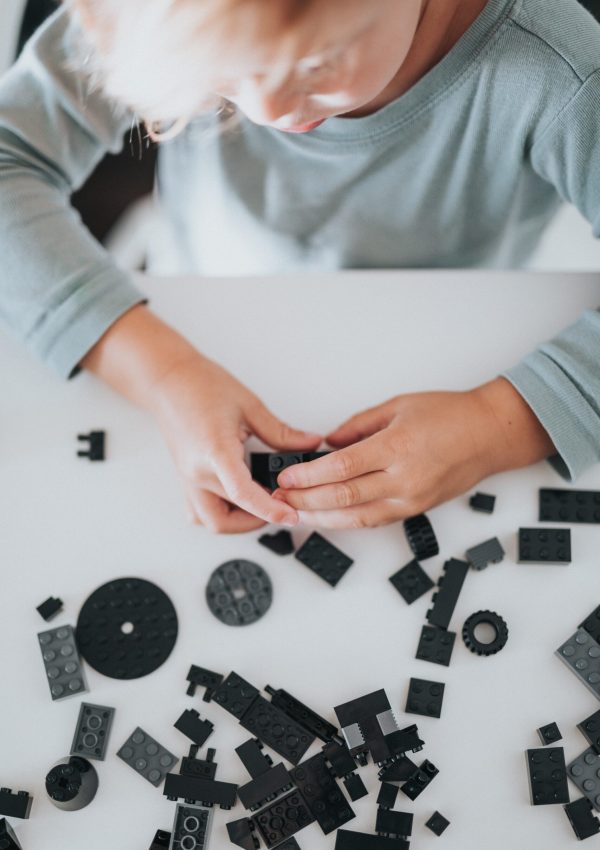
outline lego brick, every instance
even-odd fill
[[[209,780],[215,779],[217,766],[214,760],[216,750],[209,748],[207,752],[207,757],[205,760],[196,758],[198,747],[191,744],[190,749],[189,756],[183,758],[180,768],[181,775],[203,778]]]
[[[553,723],[542,726],[537,731],[541,741],[544,746],[555,743],[561,740],[562,736],[556,723]]]
[[[286,714],[301,725],[312,734],[326,743],[339,736],[337,727],[325,720],[296,698],[283,689],[276,690],[267,684],[265,690],[271,697],[272,704],[283,710]]]
[[[599,606],[587,616],[583,622],[579,624],[578,628],[582,628],[586,631],[600,644],[600,606]]]
[[[247,682],[233,671],[214,691],[213,700],[239,720],[242,718],[259,695],[259,690]]]
[[[401,786],[400,790],[413,801],[424,791],[439,772],[435,765],[428,760],[425,760],[407,781],[404,785]]]
[[[205,594],[208,608],[218,620],[227,626],[241,626],[253,624],[262,618],[270,608],[273,597],[272,582],[264,569],[256,563],[242,559],[228,561],[216,568],[211,575],[207,584]]]
[[[314,819],[307,805],[299,791],[295,790],[261,811],[252,818],[255,828],[262,838],[269,849],[275,847],[311,823]]]
[[[61,599],[52,597],[48,598],[36,608],[36,609],[45,621],[50,622],[63,608],[63,603]]]
[[[278,486],[277,477],[286,467],[299,463],[308,462],[328,454],[328,451],[320,452],[312,452],[299,451],[282,453],[254,452],[250,454],[250,467],[252,479],[268,489],[275,490]]]
[[[351,773],[343,779],[343,783],[352,802],[354,802],[368,795],[368,791],[360,775],[356,773]]]
[[[378,806],[384,809],[391,809],[395,804],[398,792],[398,788],[394,785],[388,782],[382,781],[377,799],[377,806]]]
[[[596,697],[600,699],[600,646],[584,629],[580,629],[557,650],[556,654]]]
[[[151,845],[150,844],[149,850],[168,850],[171,840],[171,833],[159,829],[156,832]]]
[[[392,838],[399,838],[407,840],[412,835],[413,818],[413,814],[407,812],[387,810],[381,807],[377,810],[375,831],[380,835]]]
[[[321,535],[317,532],[313,532],[299,549],[295,552],[294,557],[306,566],[331,586],[335,587],[345,574],[354,561]]]
[[[432,597],[433,606],[426,614],[426,618],[429,623],[444,629],[448,628],[453,613],[469,567],[468,563],[453,558],[445,562],[443,569],[443,574],[438,581],[438,588]]]
[[[293,764],[297,764],[315,739],[313,735],[286,715],[283,711],[259,695],[253,702],[240,721],[241,725],[266,745],[270,747]]]
[[[436,810],[426,822],[425,826],[433,832],[436,836],[441,836],[446,829],[451,823],[442,814],[437,811]]]
[[[411,550],[417,560],[424,560],[439,554],[439,545],[434,531],[430,521],[424,513],[423,514],[404,520],[403,525],[406,537]]]
[[[357,766],[355,761],[346,745],[333,741],[322,747],[327,760],[330,764],[334,775],[339,778],[343,778],[354,772]]]
[[[600,491],[541,488],[539,492],[539,520],[570,523],[600,523]]]
[[[495,505],[496,497],[495,495],[486,494],[478,492],[471,496],[469,502],[470,506],[473,510],[489,514],[493,513]]]
[[[579,799],[563,806],[565,812],[570,822],[576,837],[580,840],[586,839],[600,833],[600,820],[593,815],[591,802],[587,798],[583,797]]]
[[[356,816],[345,798],[335,779],[328,770],[324,754],[320,753],[303,762],[291,771],[291,777],[296,784],[316,821],[325,835],[337,829]]]
[[[81,810],[93,801],[98,787],[98,776],[94,767],[88,760],[79,756],[69,756],[56,763],[47,774],[45,780],[45,788],[50,801],[59,809],[67,811]]]
[[[165,778],[165,782],[163,790],[163,795],[172,800],[181,799],[194,802],[206,806],[218,805],[223,809],[229,809],[235,805],[237,794],[237,784],[205,779],[201,777],[172,773],[168,773]]]
[[[418,714],[431,717],[439,718],[441,714],[445,685],[441,683],[426,680],[411,678],[405,710],[406,713]]]
[[[526,755],[530,788],[530,799],[532,805],[542,805],[564,803],[569,803],[569,796],[567,782],[567,774],[565,766],[564,751],[562,747],[547,747],[527,750]]]
[[[244,848],[244,850],[259,850],[260,845],[255,833],[255,825],[252,819],[246,818],[242,818],[235,821],[231,821],[226,824],[228,835],[231,842],[237,846]]]
[[[343,704],[333,707],[341,727],[347,727],[353,724],[359,723],[369,717],[383,714],[391,709],[389,701],[384,688],[364,696],[351,700]]]
[[[390,759],[383,763],[383,767],[395,762],[400,758],[404,757],[407,751],[416,752],[421,751],[425,743],[419,738],[418,727],[414,724],[387,735],[386,740],[390,754]]]
[[[78,755],[90,759],[104,760],[114,717],[115,709],[111,707],[97,705],[81,702],[76,728],[70,752],[71,755]]]
[[[449,666],[451,659],[457,633],[426,624],[422,628],[421,634],[416,654],[416,658],[445,666]]]
[[[3,786],[0,790],[0,815],[10,817],[24,819],[29,818],[33,799],[27,791],[22,790],[15,792]]]
[[[272,534],[263,534],[258,538],[258,542],[277,555],[284,556],[292,554],[295,548],[292,536],[289,531],[284,529]]]
[[[472,652],[480,656],[491,656],[502,650],[508,641],[508,628],[504,619],[495,612],[486,610],[476,612],[469,616],[463,625],[462,637],[466,647]],[[482,642],[476,635],[477,626],[484,624],[491,626],[496,634],[490,642]]]
[[[381,781],[392,782],[403,782],[407,780],[414,774],[417,769],[417,765],[406,756],[403,756],[380,770],[378,776]]]
[[[491,564],[499,564],[504,558],[505,552],[497,537],[494,537],[482,543],[470,548],[466,552],[466,559],[475,570],[480,571],[484,569]]]
[[[261,742],[255,739],[251,739],[236,748],[236,752],[247,770],[251,777],[255,778],[269,771],[273,764],[272,759],[267,755],[262,752],[263,746]]]
[[[187,690],[187,695],[193,697],[198,686],[202,687],[206,689],[203,697],[203,701],[210,702],[214,695],[214,693],[223,680],[222,675],[192,664],[187,675],[186,680],[190,683]]]
[[[254,811],[274,799],[280,794],[291,789],[293,784],[290,774],[284,766],[280,763],[238,788],[238,796],[245,808]]]
[[[184,711],[174,724],[174,727],[200,747],[203,745],[214,730],[214,726],[210,721],[201,719],[199,712],[193,709],[189,709]]]
[[[0,846],[1,850],[22,850],[21,844],[19,843],[15,834],[10,824],[6,820],[5,818],[0,818]]]
[[[364,833],[356,832],[340,829],[336,835],[336,841],[334,850],[409,850],[409,843],[403,839],[390,838]]]
[[[212,809],[189,804],[178,804],[176,808],[169,850],[182,850],[187,847],[191,850],[206,850],[208,846],[213,813]]]
[[[576,726],[578,728],[595,751],[600,754],[600,710],[598,710]]]
[[[434,587],[434,583],[421,566],[416,559],[410,562],[390,577],[389,580],[408,605],[411,604]]]
[[[72,626],[68,625],[38,633],[38,639],[46,672],[51,695],[53,701],[88,691],[84,672],[75,640],[75,634]]]
[[[166,776],[178,762],[178,758],[157,742],[141,728],[137,727],[117,753],[117,756],[148,781],[157,788]]]
[[[87,434],[77,434],[77,440],[81,443],[87,443],[87,448],[82,448],[77,451],[77,457],[87,457],[91,461],[105,461],[105,453],[106,435],[104,431],[100,430],[93,430]]]
[[[568,775],[575,784],[597,811],[600,811],[600,757],[595,751],[592,746],[582,753],[569,764],[567,769]],[[559,802],[569,803],[568,798]]]
[[[544,564],[566,564],[571,562],[571,534],[570,529],[520,528],[518,534],[518,563],[523,564],[535,563]]]

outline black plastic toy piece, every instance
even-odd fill
[[[240,720],[241,725],[264,743],[295,765],[301,760],[307,750],[314,741],[314,736],[297,723],[280,709],[259,694],[249,707]]]
[[[277,850],[301,850],[295,838],[291,837],[285,841],[281,844],[277,845]]]
[[[408,812],[394,811],[380,807],[377,812],[375,829],[378,835],[385,837],[408,840],[412,833],[413,819],[413,814]]]
[[[213,761],[217,750],[210,748],[207,751],[207,755],[206,759],[200,759],[196,757],[199,747],[192,744],[189,750],[189,756],[183,757],[180,768],[180,773],[183,775],[203,778],[209,780],[213,780],[216,775],[217,764]]]
[[[452,558],[444,563],[443,574],[438,581],[438,589],[432,596],[433,607],[427,612],[426,618],[429,623],[444,629],[448,628],[453,613],[469,567],[467,562]]]
[[[263,617],[271,606],[273,595],[272,583],[266,571],[256,563],[246,560],[240,559],[226,562],[215,569],[211,575],[206,587],[206,599],[210,611],[225,625],[234,626],[248,625],[254,623]]]
[[[571,563],[571,534],[570,529],[552,529],[520,528],[518,534],[518,563],[525,564],[531,563],[554,564],[560,565]]]
[[[352,773],[343,778],[343,783],[352,802],[354,802],[368,795],[368,791],[360,775],[356,773]]]
[[[475,570],[480,571],[486,568],[491,563],[496,564],[501,562],[504,558],[505,552],[498,539],[494,537],[467,550],[466,555],[467,560]]]
[[[565,812],[570,822],[576,837],[580,840],[586,839],[600,833],[600,820],[593,814],[591,802],[587,798],[583,797],[579,799],[563,806]]]
[[[260,691],[234,672],[232,672],[222,681],[214,692],[213,696],[213,700],[239,720],[247,711],[258,696]]]
[[[263,534],[258,538],[258,542],[276,554],[282,556],[291,554],[295,549],[292,536],[289,531],[283,529],[273,534]]]
[[[564,752],[563,747],[552,747],[548,748],[530,749],[526,751],[526,757],[529,777],[531,805],[564,804],[569,802],[569,797]]]
[[[322,748],[327,760],[331,766],[334,775],[338,778],[344,778],[356,770],[357,765],[346,744],[334,741],[327,744]]]
[[[424,660],[445,666],[449,666],[455,642],[456,634],[457,633],[429,625],[423,625],[416,655],[417,659]]]
[[[417,769],[417,765],[413,762],[407,756],[403,756],[378,772],[380,781],[395,782],[405,782],[414,774]]]
[[[417,714],[437,718],[441,717],[441,712],[445,687],[445,684],[411,677],[405,711],[407,713]]]
[[[255,829],[261,836],[265,842],[267,848],[273,848],[311,823],[314,819],[300,791],[294,790],[257,814],[253,818]]]
[[[269,684],[264,689],[271,697],[272,704],[283,710],[286,714],[305,728],[308,732],[317,737],[325,743],[338,739],[338,729],[333,725],[325,720],[296,698],[283,689],[273,689]]]
[[[187,805],[178,804],[176,809],[171,842],[171,848],[190,848],[190,850],[207,850],[209,841],[210,829],[212,818],[212,811],[204,807],[186,804]]]
[[[385,690],[381,689],[333,708],[342,727],[342,732],[351,755],[365,765],[368,754],[381,766],[402,755],[416,744],[422,747],[422,742],[413,733],[412,726],[404,730],[399,729]]]
[[[554,722],[541,727],[537,731],[542,744],[545,746],[556,743],[562,739],[562,736],[556,723]]]
[[[496,613],[491,611],[479,611],[471,615],[465,622],[463,626],[462,633],[463,640],[468,649],[472,652],[480,656],[490,656],[497,653],[506,645],[508,638],[508,628],[506,623],[502,617]],[[475,629],[481,624],[486,624],[491,626],[495,631],[495,637],[490,643],[484,643],[478,640],[475,634]]]
[[[115,711],[113,707],[95,705],[83,702],[80,707],[77,723],[71,748],[70,755],[78,755],[90,759],[104,760]]]
[[[92,593],[83,606],[79,615],[76,631],[77,644],[84,659],[98,672],[115,679],[134,679],[147,675],[160,667],[168,658],[176,642],[178,629],[177,616],[171,600],[160,588],[145,579],[123,578],[104,584]]]
[[[172,773],[168,773],[165,778],[165,782],[162,794],[171,800],[182,799],[186,801],[191,801],[209,807],[217,804],[223,809],[230,809],[235,805],[237,794],[237,784],[223,782],[215,780],[209,780],[199,777]]]
[[[600,523],[600,491],[557,489],[542,488],[539,492],[539,520],[570,523]]]
[[[310,569],[317,575],[333,587],[337,585],[354,561],[321,535],[317,532],[313,532],[299,549],[295,553],[294,557]]]
[[[439,837],[451,823],[442,814],[437,811],[436,810],[426,822],[425,826],[430,829],[433,833]]]
[[[206,689],[203,697],[203,701],[210,702],[214,695],[214,693],[223,680],[222,675],[194,665],[191,666],[187,676],[187,681],[190,683],[187,690],[187,695],[194,697],[197,687],[202,687]]]
[[[411,604],[423,595],[433,587],[434,583],[421,566],[415,558],[388,579],[408,604]]]
[[[494,511],[496,496],[479,492],[470,497],[469,504],[473,510],[485,513],[490,514]]]
[[[424,513],[423,514],[404,520],[404,529],[408,543],[417,560],[424,560],[439,554],[439,545],[434,531],[430,521]]]
[[[398,789],[395,785],[382,780],[377,800],[377,805],[384,809],[391,809],[395,805]]]
[[[235,821],[228,822],[226,825],[229,838],[232,843],[247,850],[259,850],[260,845],[255,833],[255,826],[253,820],[248,818],[242,818]]]
[[[309,452],[299,451],[297,452],[278,453],[258,452],[250,453],[250,467],[252,479],[271,491],[278,488],[277,478],[280,473],[289,466],[314,460],[329,453],[328,451],[320,452]]]
[[[17,839],[15,834],[11,826],[4,817],[0,819],[0,846],[1,850],[23,850]]]
[[[323,753],[318,754],[303,762],[291,771],[291,776],[301,793],[312,815],[325,835],[337,829],[355,817],[354,812],[346,800],[336,781],[327,768],[325,757]]]
[[[80,810],[92,802],[98,787],[98,777],[95,769],[91,763],[85,759],[78,756],[73,756],[59,761],[49,772],[46,777],[45,784],[47,794],[54,805],[63,810],[70,811]]]
[[[202,720],[197,710],[189,709],[184,711],[174,724],[174,727],[191,740],[196,746],[201,747],[203,745],[214,730],[214,724],[207,720]]]
[[[33,799],[27,791],[23,791],[13,792],[10,788],[2,787],[0,790],[0,815],[15,818],[25,819],[29,818]]]
[[[600,643],[600,606],[594,609],[579,626],[580,629],[584,629],[595,641]]]
[[[148,850],[168,850],[171,842],[171,833],[158,829]]]
[[[87,457],[91,461],[105,461],[105,437],[106,435],[104,431],[97,431],[93,430],[88,434],[78,434],[77,438],[79,442],[88,443],[88,448],[77,450],[77,457]]]
[[[336,835],[336,841],[334,850],[409,850],[409,842],[399,839],[383,837],[366,833],[356,832],[340,829]]]
[[[424,791],[439,772],[435,765],[426,759],[417,769],[404,785],[401,786],[400,790],[413,801]]]
[[[59,598],[50,597],[39,605],[36,609],[45,621],[50,622],[63,608],[63,601]]]
[[[236,748],[236,752],[250,775],[253,779],[268,772],[273,764],[270,756],[262,752],[263,744],[256,739],[251,739]]]
[[[284,766],[280,763],[238,788],[238,796],[245,808],[255,812],[262,806],[273,800],[282,793],[291,789],[293,784],[290,774]]]
[[[600,709],[576,726],[578,728],[592,747],[596,753],[600,754]]]

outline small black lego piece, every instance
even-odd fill
[[[565,812],[576,836],[580,840],[584,840],[597,834],[600,833],[600,820],[592,813],[592,804],[587,798],[583,797],[562,806]]]
[[[84,808],[94,799],[98,786],[98,778],[95,768],[88,760],[77,756],[72,756],[61,760],[54,765],[46,776],[45,785],[48,796],[54,805],[65,811],[75,811]]]
[[[310,733],[291,718],[283,711],[260,695],[258,695],[240,719],[240,724],[260,740],[295,765],[301,760],[307,750],[315,740],[315,736]]]
[[[177,805],[176,808],[170,848],[190,848],[190,850],[204,850],[208,848],[210,832],[212,821],[212,809],[187,803]]]
[[[286,839],[293,835],[314,821],[313,817],[300,791],[294,790],[258,813],[252,819],[255,825],[255,829],[261,836],[269,849],[279,845]]]
[[[294,557],[310,569],[317,575],[333,587],[337,585],[354,561],[330,542],[317,532],[313,532],[295,553]]]
[[[434,531],[430,521],[424,513],[411,518],[405,519],[403,525],[407,540],[412,552],[417,560],[424,560],[439,554],[439,545]]]
[[[443,569],[443,574],[438,581],[438,588],[432,597],[432,606],[426,614],[426,618],[429,623],[444,629],[448,628],[453,613],[469,567],[469,563],[452,558],[445,562]]]
[[[445,688],[445,684],[437,682],[419,679],[411,677],[405,710],[406,713],[416,714],[438,718],[441,716],[441,712]]]
[[[411,604],[423,595],[433,587],[434,583],[415,558],[413,560],[403,567],[389,578],[389,580],[398,592],[403,597],[407,604]]]
[[[472,652],[480,656],[490,656],[500,651],[506,645],[508,638],[508,628],[506,623],[502,617],[496,613],[491,611],[479,611],[468,617],[463,626],[462,633],[463,640],[468,649]],[[477,627],[482,624],[490,625],[495,630],[495,637],[491,642],[485,643],[477,639],[475,634]]]
[[[598,710],[576,726],[578,728],[595,751],[600,755],[600,710]]]
[[[325,755],[321,752],[301,763],[289,773],[298,788],[312,815],[325,835],[337,829],[355,817],[355,815],[334,778],[327,767]]]
[[[241,626],[255,623],[264,616],[271,606],[273,595],[273,588],[271,580],[265,570],[257,564],[248,560],[238,559],[228,561],[215,569],[208,580],[205,593],[208,608],[218,620],[228,626]]]
[[[159,829],[155,834],[152,843],[149,848],[149,850],[168,850],[171,842],[171,833]]]
[[[285,841],[277,846],[276,850],[300,850],[300,847],[294,837],[290,837]]]
[[[600,491],[541,488],[539,492],[539,520],[572,523],[600,523]]]
[[[380,807],[377,812],[375,830],[377,834],[383,837],[408,840],[412,834],[413,818],[413,813],[391,810]]]
[[[333,725],[321,717],[291,694],[282,689],[275,689],[268,685],[264,689],[271,697],[272,704],[283,710],[286,714],[301,725],[307,730],[325,743],[335,740],[340,740],[338,736],[338,729]]]
[[[401,749],[404,739],[403,731],[399,729],[385,690],[380,690],[350,701],[334,708],[342,729],[342,733],[351,755],[364,764],[369,753],[375,762],[381,765],[396,756],[403,754]]]
[[[251,811],[255,811],[274,799],[282,793],[291,789],[293,784],[290,774],[281,763],[270,768],[266,771],[238,788],[238,796],[245,808]]]
[[[569,802],[569,795],[567,781],[567,773],[565,764],[564,751],[563,747],[534,748],[526,751],[526,759],[529,777],[531,805],[563,804]]]
[[[425,760],[410,777],[399,789],[413,801],[424,791],[439,772],[436,766],[428,760]]]
[[[270,490],[275,490],[278,486],[277,478],[282,471],[289,466],[314,460],[328,454],[330,451],[316,452],[306,452],[301,450],[297,452],[276,453],[256,452],[250,454],[250,464],[251,476],[253,480]]]
[[[272,760],[269,755],[262,753],[263,745],[258,739],[250,739],[236,748],[236,752],[251,777],[255,778],[268,772],[273,765]]]
[[[199,746],[192,744],[189,749],[189,755],[182,758],[180,769],[180,773],[183,775],[203,778],[209,780],[215,780],[217,765],[214,761],[216,750],[212,748],[207,748],[207,755],[206,759],[201,759],[197,758],[197,754]]]
[[[579,629],[584,629],[596,642],[600,643],[600,606],[598,606],[587,616],[583,622],[579,624]]]
[[[59,598],[50,597],[39,605],[36,609],[45,621],[50,622],[63,608],[63,601]]]
[[[206,689],[202,700],[209,703],[213,697],[215,691],[224,679],[222,675],[200,667],[192,664],[186,678],[189,684],[186,695],[194,697],[197,686],[203,687]]]
[[[409,850],[409,842],[402,839],[389,838],[371,834],[340,829],[336,835],[336,841],[334,850]]]
[[[0,819],[0,846],[1,850],[22,850],[21,844],[19,843],[15,834],[11,826],[4,817]]]
[[[472,496],[470,498],[469,503],[471,508],[476,511],[490,514],[494,511],[496,496],[479,492],[477,492]]]
[[[430,829],[433,833],[439,837],[451,823],[442,814],[437,811],[436,810],[426,822],[425,826]]]
[[[520,528],[518,534],[518,563],[523,564],[535,563],[546,564],[564,564],[571,563],[571,534],[570,529]]]
[[[248,710],[259,694],[259,690],[246,681],[240,676],[232,671],[218,686],[214,691],[212,699],[239,720]]]
[[[406,781],[414,774],[417,769],[417,765],[406,756],[403,756],[394,761],[388,766],[381,769],[378,774],[380,781],[395,782],[402,782]]]
[[[197,710],[191,709],[187,709],[181,715],[174,724],[175,728],[191,740],[196,746],[201,747],[203,745],[214,730],[214,724],[207,720],[202,720]]]
[[[0,815],[10,817],[24,819],[29,818],[33,799],[27,791],[22,790],[14,793],[10,788],[2,787],[0,790]]]
[[[497,537],[495,537],[481,543],[471,548],[466,551],[466,559],[475,570],[480,571],[486,568],[490,563],[497,564],[504,560],[505,552]]]
[[[563,739],[556,722],[552,722],[537,729],[541,742],[545,746],[555,743]]]
[[[247,850],[259,850],[260,845],[255,833],[255,825],[252,819],[244,817],[237,820],[228,822],[226,826],[229,838],[232,843]]]
[[[457,633],[426,624],[422,628],[421,634],[415,658],[446,666],[449,666],[455,642],[456,634]]]
[[[237,784],[213,780],[207,780],[202,777],[192,776],[184,774],[168,773],[165,777],[165,782],[162,794],[170,800],[182,799],[210,807],[216,804],[227,810],[234,806],[237,798]]]
[[[292,536],[288,530],[283,529],[273,534],[263,534],[258,538],[258,542],[277,555],[284,556],[291,554],[295,549]]]
[[[83,443],[88,442],[88,449],[80,449],[76,452],[78,457],[87,457],[91,461],[105,461],[105,431],[97,430],[93,430],[88,434],[77,434],[78,441]]]
[[[398,792],[397,786],[382,780],[377,800],[377,805],[384,809],[391,809],[395,804]]]
[[[362,779],[358,773],[351,773],[343,779],[343,783],[352,802],[354,802],[368,795],[368,791]]]
[[[80,708],[70,754],[77,755],[90,759],[104,760],[114,717],[115,709],[111,707],[91,704],[82,702]]]

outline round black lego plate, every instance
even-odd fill
[[[273,595],[272,583],[266,571],[256,563],[238,558],[222,564],[213,571],[206,588],[206,598],[209,609],[222,623],[232,626],[249,625],[261,619],[271,606]]]

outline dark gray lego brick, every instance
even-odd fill
[[[137,727],[117,753],[117,756],[153,785],[158,787],[164,779],[167,773],[171,772],[179,759],[160,744],[141,728]]]
[[[83,702],[81,705],[70,753],[72,755],[76,755],[91,759],[104,760],[115,711],[112,707],[96,705]]]
[[[87,685],[83,668],[75,640],[74,630],[72,626],[67,625],[37,633],[52,699],[57,700],[80,693],[87,692]]]
[[[578,629],[555,653],[596,697],[600,699],[600,645],[583,629]]]
[[[582,753],[569,764],[567,768],[567,772],[569,777],[589,801],[596,810],[600,812],[600,757],[591,746]]]

